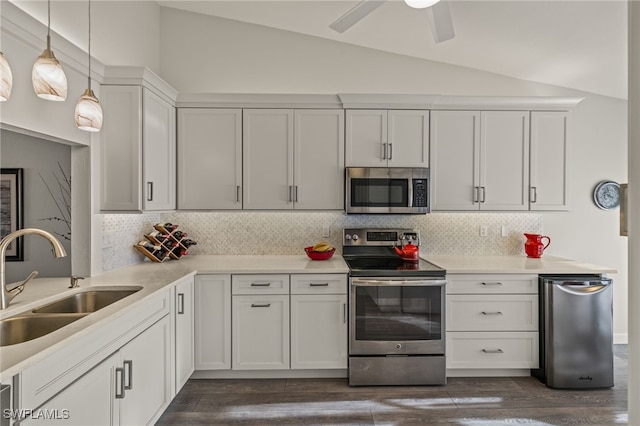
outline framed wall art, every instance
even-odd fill
[[[0,173],[0,238],[3,238],[10,233],[22,228],[24,219],[23,202],[24,197],[23,190],[23,168],[1,168]],[[11,242],[7,249],[6,256],[6,261],[23,261],[24,257],[23,236]]]

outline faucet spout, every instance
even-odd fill
[[[32,273],[24,282],[10,290],[6,289],[6,276],[5,272],[6,260],[6,252],[8,247],[11,242],[20,237],[26,235],[38,235],[48,240],[51,244],[56,258],[64,257],[68,254],[58,239],[52,234],[43,230],[35,228],[25,228],[13,232],[4,237],[0,242],[0,287],[1,291],[0,298],[0,309],[7,309],[12,299],[24,290],[26,283],[32,279],[37,273]]]

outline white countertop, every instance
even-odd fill
[[[42,278],[31,281],[23,292],[14,299],[8,309],[0,312],[0,319],[29,311],[34,308],[94,286],[143,286],[142,290],[130,296],[42,337],[23,343],[0,348],[0,381],[4,381],[27,368],[62,347],[89,333],[95,332],[105,325],[139,305],[143,299],[185,277],[196,274],[307,273],[348,273],[348,268],[342,257],[337,254],[327,261],[313,261],[304,256],[284,255],[204,256],[187,256],[181,260],[158,263],[147,261],[79,281],[80,288],[68,289],[69,278]],[[533,274],[616,273],[615,269],[549,256],[538,259],[532,259],[522,256],[459,256],[425,255],[425,259],[445,269],[449,274],[458,273],[529,273]]]
[[[553,274],[599,274],[618,273],[615,269],[552,256],[544,256],[540,258],[531,258],[524,256],[503,256],[423,255],[422,258],[445,269],[448,274],[483,273],[493,273],[497,274],[506,273]]]

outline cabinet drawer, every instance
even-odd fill
[[[495,368],[538,368],[538,332],[448,332],[446,340],[447,348],[447,368],[465,368],[472,369]]]
[[[347,276],[343,274],[291,274],[291,294],[347,294]]]
[[[447,296],[447,331],[538,331],[538,295],[454,295]]]
[[[483,274],[479,275],[471,274],[447,274],[447,294],[517,294],[521,293],[538,294],[538,276],[531,274]]]
[[[289,294],[289,274],[276,274],[270,275],[261,274],[259,275],[232,275],[232,295],[265,294]]]

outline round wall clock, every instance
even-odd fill
[[[606,210],[612,209],[619,206],[620,200],[620,186],[618,183],[611,181],[601,181],[595,186],[593,196],[595,204],[600,208]]]

